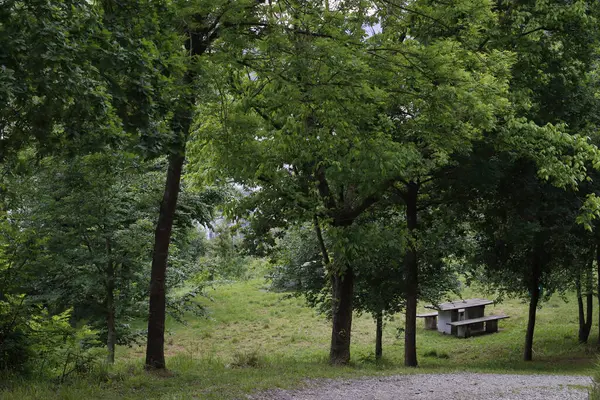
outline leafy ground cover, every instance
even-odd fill
[[[355,317],[352,341],[352,365],[345,367],[330,367],[327,363],[330,327],[325,318],[306,306],[301,299],[267,291],[261,279],[218,286],[209,292],[211,299],[200,300],[210,309],[209,319],[190,318],[186,326],[168,320],[167,353],[169,372],[158,375],[142,370],[144,347],[118,348],[116,366],[110,369],[100,368],[84,378],[75,378],[60,386],[52,383],[5,379],[5,389],[0,394],[1,399],[79,399],[83,398],[164,399],[217,399],[238,398],[245,393],[272,387],[289,387],[299,385],[308,378],[351,377],[426,372],[472,371],[489,372],[575,374],[592,374],[596,363],[597,321],[588,346],[577,343],[577,305],[574,298],[567,303],[556,296],[539,311],[534,344],[534,362],[521,362],[527,318],[527,305],[518,300],[507,300],[500,304],[486,308],[486,313],[506,313],[512,317],[500,322],[501,331],[496,334],[459,339],[423,329],[423,323],[419,321],[418,340],[419,369],[403,368],[402,317],[386,322],[384,330],[384,360],[375,364],[374,349],[375,324],[368,315]],[[485,295],[468,289],[462,295],[466,298]]]

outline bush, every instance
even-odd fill
[[[24,372],[25,367],[32,355],[30,347],[30,339],[28,335],[28,312],[25,304],[25,295],[19,296],[6,296],[4,300],[0,300],[0,370],[5,371]]]
[[[71,326],[70,322],[72,309],[56,315],[50,315],[44,306],[37,304],[28,304],[27,299],[23,294],[18,296],[6,296],[4,300],[0,300],[0,370],[22,373],[35,373],[38,378],[42,376],[63,381],[71,374],[88,372],[105,354],[105,350],[99,347],[98,334],[86,325],[78,327]]]

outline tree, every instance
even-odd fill
[[[353,228],[354,232],[352,242],[357,244],[351,255],[351,262],[358,273],[355,281],[354,302],[354,310],[359,313],[366,312],[372,315],[376,324],[376,340],[375,353],[376,359],[381,358],[383,353],[382,334],[384,317],[393,315],[405,310],[408,289],[405,277],[405,256],[411,240],[405,226],[404,211],[402,207],[395,208],[384,201],[358,219]],[[427,243],[419,252],[418,268],[419,280],[419,298],[436,304],[450,292],[457,292],[459,285],[457,271],[451,260],[453,256],[461,256],[461,242],[463,238],[458,229],[445,225],[442,218],[434,211],[428,210],[421,215],[426,222],[417,239],[419,243]]]
[[[176,17],[170,21],[173,27],[179,27],[184,38],[185,56],[183,60],[183,72],[176,84],[176,99],[173,106],[173,115],[169,122],[172,137],[167,146],[168,166],[164,190],[155,232],[150,287],[150,294],[148,328],[148,336],[145,365],[147,369],[165,369],[164,348],[166,293],[165,284],[173,222],[177,206],[186,155],[187,142],[190,136],[196,115],[197,102],[201,100],[203,85],[198,82],[203,73],[201,59],[211,48],[216,39],[234,40],[239,36],[239,32],[254,34],[252,27],[258,22],[251,16],[257,3],[249,1],[236,2],[222,1],[216,2],[200,0],[189,3],[185,1],[173,2]],[[178,21],[184,21],[182,26]]]
[[[398,216],[387,215],[376,217],[371,212],[354,225],[355,235],[354,242],[360,245],[351,255],[351,262],[359,273],[355,282],[355,286],[353,307],[356,312],[365,312],[371,314],[375,322],[376,327],[375,342],[375,357],[378,361],[383,356],[383,321],[386,316],[392,316],[405,308],[406,289],[403,274],[402,256],[406,247],[406,239],[405,234],[402,230],[402,224],[397,223]]]
[[[27,293],[31,297],[48,303],[47,308],[56,315],[72,309],[72,321],[86,321],[101,332],[109,352],[108,361],[114,362],[115,345],[128,344],[139,336],[128,330],[128,320],[138,315],[147,298],[147,266],[150,261],[153,221],[160,195],[160,176],[163,170],[161,161],[148,162],[131,153],[120,152],[111,154],[99,153],[63,160],[58,157],[47,157],[38,161],[23,154],[20,168],[5,177],[6,188],[4,205],[7,216],[2,231],[7,261],[16,266],[0,274],[6,281],[5,294]],[[175,256],[177,271],[185,270],[185,265],[198,261],[183,254],[190,231],[196,231],[193,221],[204,224],[211,220],[213,203],[221,198],[211,191],[203,193],[184,193],[181,211],[176,215]],[[172,286],[183,284],[170,277]]]
[[[402,238],[395,230],[399,225],[386,224],[384,219],[372,219],[366,221],[362,220],[352,227],[352,243],[356,244],[346,260],[356,271],[360,271],[354,282],[353,311],[371,314],[376,322],[376,347],[375,353],[377,360],[382,356],[382,333],[384,316],[395,314],[401,310],[404,304],[404,290],[401,271]],[[273,289],[289,291],[304,296],[309,305],[316,308],[330,319],[332,315],[332,305],[331,280],[325,267],[330,263],[329,254],[331,247],[331,240],[320,226],[306,224],[299,227],[291,226],[278,241],[273,256],[274,271],[270,274]]]
[[[594,60],[599,37],[597,27],[598,5],[594,2],[581,1],[574,7],[565,3],[555,3],[538,6],[527,4],[511,7],[508,2],[499,5],[499,11],[503,17],[498,36],[491,41],[501,46],[510,45],[518,52],[511,87],[518,114],[540,125],[567,123],[570,137],[585,136],[598,122],[594,89],[597,85],[591,72],[594,67]],[[542,249],[548,239],[552,241],[555,233],[547,234],[548,220],[560,216],[568,205],[562,204],[554,209],[558,216],[552,217],[543,204],[539,206],[539,224],[542,228],[538,231],[533,242],[529,241],[533,253],[530,287],[531,297],[528,327],[526,338],[524,358],[531,361],[535,314],[538,298],[541,294],[536,283],[544,274],[545,264],[552,261],[553,256]],[[566,166],[581,168],[584,162],[566,152]],[[544,202],[555,197],[553,189],[543,188],[538,192]],[[561,178],[572,176],[564,171],[558,170],[560,184]],[[574,187],[574,182],[585,177],[580,175],[567,184]],[[537,173],[547,177],[547,173],[543,167]],[[563,230],[560,219],[557,219],[556,226]],[[526,208],[536,210],[536,206],[527,204]],[[532,169],[521,172],[536,174]],[[541,152],[541,158],[545,157],[549,153]],[[532,196],[530,200],[539,199],[539,196]],[[592,159],[596,157],[592,148]],[[575,216],[562,214],[567,218]],[[577,209],[581,203],[575,202]]]
[[[147,167],[132,155],[118,153],[114,155],[96,154],[63,161],[56,158],[45,158],[39,166],[12,176],[10,183],[9,223],[18,229],[22,248],[14,247],[13,263],[20,263],[22,270],[14,272],[23,275],[25,271],[33,275],[26,281],[20,284],[19,289],[52,303],[54,311],[59,312],[74,307],[73,319],[88,319],[105,332],[110,362],[114,362],[114,352],[117,342],[126,343],[126,333],[118,337],[118,320],[128,318],[146,296],[144,283],[149,241],[158,190],[156,173],[149,172]]]
[[[566,271],[560,265],[570,258],[565,254],[576,253],[560,244],[580,234],[571,226],[584,202],[582,198],[569,192],[556,191],[556,187],[574,189],[588,178],[590,169],[598,166],[598,150],[588,137],[597,124],[595,61],[598,37],[596,21],[598,10],[597,3],[582,1],[575,6],[563,2],[541,3],[521,3],[503,1],[495,3],[493,10],[499,20],[484,36],[478,47],[490,50],[514,51],[515,60],[510,79],[510,108],[506,116],[475,145],[474,155],[467,160],[461,155],[443,171],[453,182],[450,196],[473,208],[472,215],[479,254],[486,254],[490,258],[479,259],[496,279],[492,279],[504,289],[531,299],[524,355],[526,360],[531,359],[535,316],[539,301],[554,290],[560,281],[567,285]],[[577,219],[585,222],[586,216]],[[493,192],[496,198],[489,198]]]
[[[170,2],[152,1],[117,2],[112,0],[93,2],[69,0],[51,3],[44,1],[26,2],[10,1],[3,5],[1,15],[4,42],[1,63],[4,67],[2,95],[7,105],[2,112],[3,148],[15,152],[31,143],[38,149],[66,153],[70,155],[105,150],[106,144],[117,147],[124,145],[151,158],[172,150],[174,160],[169,171],[180,176],[178,133],[190,125],[185,115],[192,107],[185,99],[189,92],[189,87],[177,105],[173,105],[174,93],[179,89],[184,71],[181,44]],[[161,216],[158,232],[167,232],[166,244],[168,248],[177,193],[166,196],[167,216]],[[156,324],[150,324],[150,338],[154,337]],[[167,186],[171,187],[180,185],[171,178]],[[201,38],[203,32],[200,28],[197,38]],[[158,256],[166,252],[159,249]],[[160,320],[161,313],[154,313]]]
[[[448,167],[454,165],[457,156],[469,154],[474,143],[482,139],[484,133],[498,125],[500,115],[509,113],[507,83],[511,57],[509,53],[501,51],[491,51],[475,44],[485,39],[480,33],[493,29],[495,22],[492,8],[486,3],[464,3],[461,8],[453,4],[431,7],[425,2],[416,2],[409,8],[395,2],[384,2],[391,11],[382,15],[383,37],[386,45],[376,60],[379,70],[392,72],[397,65],[403,65],[405,71],[402,80],[391,74],[381,74],[381,84],[393,95],[389,99],[386,112],[391,123],[393,140],[412,151],[394,186],[394,191],[405,210],[405,227],[410,237],[404,259],[404,271],[407,290],[405,328],[405,366],[416,366],[416,306],[423,285],[419,284],[419,254],[431,244],[420,240],[420,230],[430,228],[421,226],[418,214],[440,201],[441,193],[435,193],[435,181],[441,178]]]
[[[369,16],[366,6],[340,2],[335,9],[307,2],[289,9],[266,7],[268,31],[256,47],[238,52],[236,60],[241,69],[227,73],[219,71],[214,84],[221,96],[212,119],[203,126],[214,138],[201,154],[210,154],[215,164],[224,169],[223,174],[247,185],[261,187],[251,196],[262,198],[262,204],[277,203],[285,219],[308,222],[318,217],[332,240],[330,263],[327,267],[333,293],[331,363],[344,364],[349,361],[355,270],[346,254],[361,243],[351,241],[352,224],[396,186],[407,189],[406,210],[411,232],[416,228],[416,197],[419,192],[420,181],[445,164],[452,152],[468,150],[470,142],[495,123],[496,113],[505,106],[508,59],[501,51],[488,56],[471,49],[459,40],[418,38],[419,30],[435,31],[437,25],[424,18],[415,29],[414,17],[425,4],[415,3],[416,12],[402,13],[391,7],[382,8],[377,16]],[[407,252],[405,274],[409,285],[406,365],[416,365],[415,340],[418,261],[414,250]],[[489,8],[468,21],[464,29],[458,28],[461,37],[466,38],[493,19]],[[384,31],[367,37],[364,26],[380,21]]]
[[[391,183],[389,176],[381,177],[378,172],[355,168],[353,177],[348,162],[354,158],[356,165],[364,165],[368,159],[381,151],[389,158],[396,158],[384,148],[385,137],[377,137],[377,92],[351,83],[366,81],[365,71],[352,65],[362,66],[365,54],[360,48],[355,49],[354,43],[363,33],[360,20],[341,19],[345,8],[329,13],[321,4],[304,3],[296,8],[287,8],[279,13],[274,5],[267,7],[268,30],[262,41],[256,44],[256,51],[237,52],[235,60],[242,68],[224,76],[234,78],[234,85],[225,89],[224,98],[234,96],[235,102],[224,107],[234,107],[235,117],[221,122],[224,141],[218,139],[221,132],[204,125],[214,139],[203,154],[213,153],[216,165],[225,170],[223,174],[250,186],[261,185],[260,192],[251,193],[250,197],[263,199],[258,203],[273,201],[283,206],[282,211],[298,222],[312,222],[315,217],[320,219],[334,242],[327,267],[333,292],[331,362],[335,364],[347,363],[350,357],[349,350],[352,316],[352,300],[354,272],[351,265],[343,262],[344,241],[354,220],[375,201]],[[340,115],[350,116],[344,126],[340,121]],[[359,138],[357,128],[364,125],[363,138]],[[286,20],[279,19],[279,15],[286,15]]]
[[[570,281],[564,267],[570,265],[573,255],[571,245],[572,231],[578,208],[572,207],[572,194],[537,179],[535,166],[531,161],[521,160],[511,163],[498,158],[495,162],[497,167],[495,188],[488,187],[477,195],[477,204],[470,204],[469,219],[474,229],[477,248],[473,264],[485,266],[485,276],[482,280],[506,295],[521,297],[529,300],[529,315],[524,350],[524,360],[531,360],[535,326],[536,312],[542,301],[549,298],[554,292],[563,290]]]

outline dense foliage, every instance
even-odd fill
[[[530,300],[524,359],[531,360],[537,307],[553,293],[577,292],[581,342],[590,336],[593,292],[600,294],[599,186],[598,113],[599,4],[593,1],[379,0],[193,1],[0,0],[0,370],[40,371],[59,378],[85,370],[103,345],[113,363],[116,345],[146,340],[146,368],[166,369],[164,349],[166,312],[183,322],[187,312],[201,312],[194,299],[206,285],[248,277],[252,256],[269,256],[272,288],[299,293],[332,320],[330,363],[349,364],[353,312],[370,313],[377,322],[376,356],[382,355],[381,332],[382,319],[404,311],[404,353],[406,366],[417,366],[416,313],[418,301],[438,302],[459,290],[461,278],[474,279],[500,294]],[[148,316],[148,331],[132,330],[131,322]],[[211,239],[206,241],[204,228],[212,225]]]

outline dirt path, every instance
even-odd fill
[[[536,375],[514,375],[471,373],[452,373],[450,374],[421,374],[348,380],[328,380],[309,383],[305,388],[294,390],[283,390],[277,389],[249,396],[249,399],[258,400],[377,400],[425,399],[430,400],[473,400],[477,399],[494,400],[554,400],[587,399],[587,387],[591,386],[591,377],[582,376]]]

